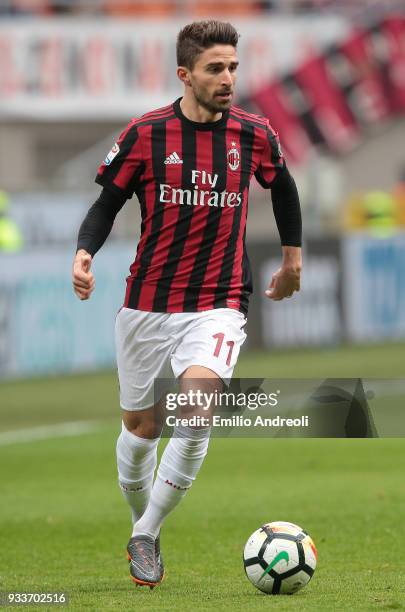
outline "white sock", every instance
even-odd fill
[[[122,432],[118,438],[116,447],[119,484],[124,497],[127,501],[131,509],[132,515],[132,522],[135,523],[142,515],[147,506],[152,488],[153,478],[157,460],[157,448],[160,438],[152,439],[141,438],[127,430],[124,424],[122,424]]]
[[[210,428],[193,429],[188,427],[176,427],[163,453],[147,507],[142,516],[134,525],[133,535],[142,534],[148,534],[155,538],[158,536],[163,521],[184,496],[195,478],[207,453],[210,433]]]

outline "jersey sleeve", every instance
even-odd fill
[[[285,160],[281,149],[279,137],[277,131],[276,133],[267,121],[267,126],[264,139],[264,144],[258,166],[255,172],[255,177],[261,186],[266,189],[270,188],[273,181],[281,170],[285,167]]]
[[[139,131],[135,123],[132,121],[122,133],[100,166],[95,179],[96,182],[111,191],[130,199],[136,190],[139,183],[139,178],[143,172],[144,166]]]

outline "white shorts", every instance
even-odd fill
[[[240,349],[246,337],[243,327],[247,323],[244,314],[234,309],[221,308],[189,313],[157,313],[124,308],[119,311],[116,318],[115,333],[118,371],[120,390],[120,405],[125,410],[134,411],[148,408],[155,404],[154,389],[154,380],[158,378],[177,379],[189,366],[196,365],[205,366],[216,373],[226,384],[230,382]]]

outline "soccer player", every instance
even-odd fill
[[[117,214],[127,200],[136,194],[141,208],[141,236],[127,282],[124,304],[116,317],[116,345],[123,428],[117,443],[117,462],[120,487],[132,511],[133,531],[127,547],[131,576],[136,583],[153,587],[161,582],[164,572],[160,548],[160,531],[165,518],[178,504],[191,486],[207,453],[210,426],[176,426],[162,456],[156,477],[153,482],[163,411],[153,395],[154,378],[171,376],[179,380],[181,390],[220,390],[230,381],[245,334],[244,329],[252,285],[245,240],[249,185],[253,175],[263,187],[271,189],[273,208],[282,244],[282,265],[273,276],[266,294],[271,300],[283,300],[299,290],[301,265],[301,212],[296,186],[286,166],[276,133],[265,118],[248,113],[232,105],[238,62],[236,51],[239,35],[231,24],[215,21],[203,21],[187,25],[177,34],[177,74],[184,86],[184,95],[173,103],[131,121],[100,166],[96,181],[104,188],[81,225],[73,268],[73,283],[76,294],[82,301],[89,298],[96,284],[91,269],[92,258],[107,238]],[[191,406],[184,408],[184,414],[191,414]]]

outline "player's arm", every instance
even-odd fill
[[[280,147],[279,136],[268,123],[265,133],[264,144],[258,166],[255,172],[255,177],[264,188],[271,190],[273,209],[275,218],[281,241],[283,258],[281,267],[272,277],[269,287],[265,292],[268,298],[278,301],[291,295],[300,289],[300,276],[302,264],[301,254],[302,226],[300,204],[298,193],[295,182],[288,169]]]
[[[104,188],[99,197],[89,210],[79,230],[77,250],[73,265],[73,284],[75,293],[82,301],[89,298],[94,288],[94,277],[90,270],[93,257],[105,242],[112,228],[115,218],[127,199],[131,198],[139,183],[139,180],[145,166],[143,159],[141,143],[136,121],[132,120],[120,136],[100,166],[95,181]]]
[[[111,231],[116,216],[126,201],[126,197],[122,195],[104,188],[96,201],[90,208],[80,227],[77,245],[77,251],[74,259],[72,275],[73,287],[76,294],[81,300],[89,299],[95,285],[94,275],[91,271],[91,265],[92,259],[96,252],[101,248]]]
[[[265,293],[271,299],[278,301],[286,297],[291,297],[294,292],[300,290],[300,279],[302,264],[301,246],[302,242],[302,221],[299,197],[295,182],[285,164],[270,186],[272,198],[273,210],[281,241],[283,258],[281,267],[273,276],[269,288]]]

